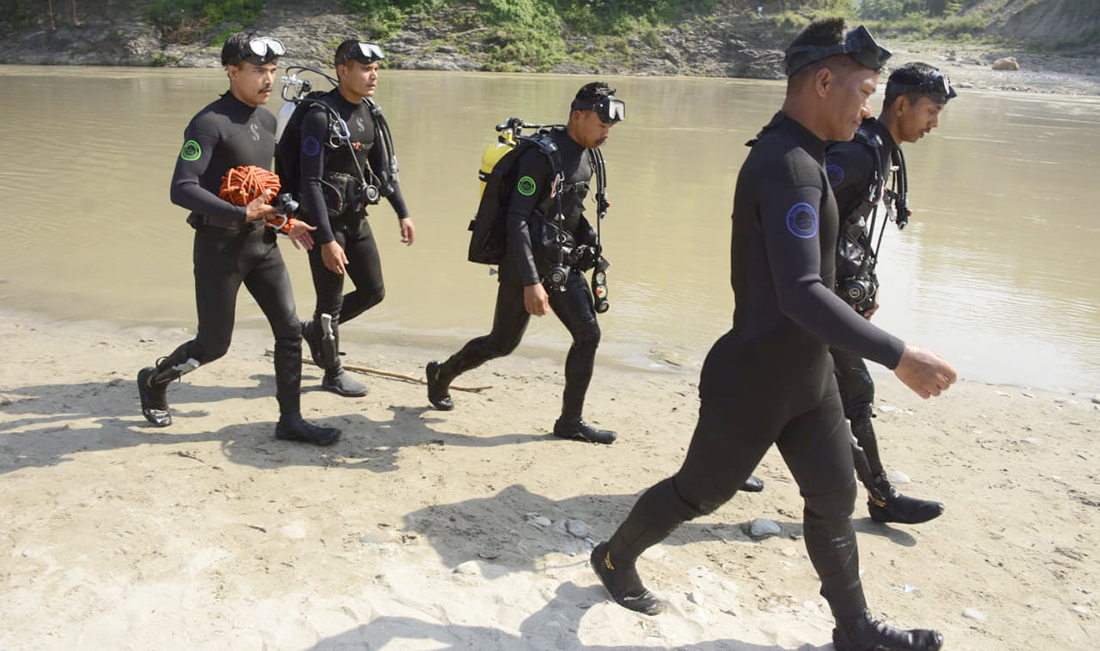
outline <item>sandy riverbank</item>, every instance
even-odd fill
[[[149,429],[140,415],[133,378],[138,368],[190,336],[186,330],[120,329],[108,324],[62,324],[35,317],[0,313],[0,500],[4,505],[0,649],[338,649],[581,649],[686,648],[700,650],[829,649],[831,623],[801,542],[801,507],[796,488],[774,450],[758,471],[768,484],[764,494],[740,495],[715,514],[684,526],[641,563],[652,588],[671,601],[669,612],[652,619],[610,604],[587,567],[587,541],[533,519],[583,520],[597,541],[608,536],[644,488],[675,470],[690,436],[697,405],[694,376],[598,369],[589,402],[591,421],[622,433],[610,448],[560,441],[547,434],[560,402],[561,360],[511,357],[470,372],[461,382],[493,387],[479,394],[456,393],[456,412],[428,410],[422,386],[370,377],[371,395],[355,402],[318,391],[319,373],[306,370],[306,417],[344,428],[343,440],[327,450],[272,439],[276,409],[267,333],[240,330],[227,357],[187,377],[169,392],[177,422],[167,430]],[[868,520],[861,493],[856,515],[867,592],[875,611],[896,624],[940,627],[952,649],[1085,649],[1100,644],[1100,477],[1100,410],[1089,398],[963,382],[938,400],[922,401],[883,374],[877,425],[887,463],[913,479],[903,491],[947,502],[946,515],[921,527],[878,525]],[[414,376],[438,350],[350,345],[348,360]],[[783,534],[757,542],[741,526],[760,516],[777,521]]]

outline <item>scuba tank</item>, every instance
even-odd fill
[[[510,151],[516,146],[516,137],[520,132],[523,125],[522,119],[513,117],[508,119],[504,124],[497,127],[499,134],[497,142],[489,145],[483,153],[481,164],[478,175],[480,183],[479,192],[479,201],[484,195],[487,182],[496,164]]]
[[[280,141],[285,130],[301,99],[310,93],[312,86],[310,80],[298,79],[294,74],[281,77],[284,84],[281,94],[284,102],[277,114],[277,122],[275,134],[276,145]],[[288,97],[288,90],[291,95]]]
[[[277,114],[277,124],[275,134],[275,140],[276,144],[280,141],[288,123],[297,106],[293,101],[287,101],[282,105]]]

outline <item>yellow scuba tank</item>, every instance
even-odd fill
[[[481,165],[478,176],[480,181],[479,194],[479,201],[484,193],[487,180],[491,174],[493,169],[496,165],[516,144],[513,129],[504,129],[498,137],[498,142],[488,146],[482,155]]]

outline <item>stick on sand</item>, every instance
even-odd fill
[[[343,363],[342,365],[344,369],[364,374],[374,375],[423,385],[428,384],[425,380],[415,377],[361,366]],[[458,391],[471,392],[476,393],[493,388],[492,386],[466,387],[451,385],[450,388]],[[317,364],[307,357],[303,357],[302,362],[313,366],[317,366]],[[265,355],[271,357],[275,356],[273,350],[266,350]]]

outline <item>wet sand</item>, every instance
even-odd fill
[[[420,385],[369,377],[370,396],[352,401],[319,391],[317,369],[305,369],[305,416],[344,429],[343,439],[331,449],[274,441],[274,383],[267,332],[238,330],[229,355],[170,388],[176,423],[168,429],[149,428],[139,413],[135,371],[191,336],[188,330],[120,329],[107,323],[60,323],[33,316],[0,312],[0,496],[4,509],[0,648],[417,649],[830,649],[831,622],[801,540],[801,504],[796,487],[774,449],[757,471],[768,483],[765,493],[739,495],[715,514],[686,524],[639,563],[650,587],[672,603],[667,613],[651,619],[611,604],[587,566],[589,542],[560,529],[564,520],[583,520],[595,541],[607,538],[643,489],[676,470],[690,437],[697,407],[695,373],[618,371],[599,364],[589,399],[589,420],[622,435],[610,448],[558,440],[548,434],[560,402],[561,360],[515,355],[470,372],[460,384],[493,386],[479,394],[455,392],[455,412],[431,411]],[[889,375],[882,374],[876,424],[887,465],[913,479],[902,491],[946,502],[945,515],[921,526],[885,526],[868,520],[862,488],[855,514],[866,588],[874,611],[897,625],[939,627],[952,649],[1085,649],[1100,641],[1100,480],[1098,476],[1100,409],[1089,396],[1068,396],[1004,386],[962,382],[938,400],[922,401]],[[413,375],[442,350],[351,343],[347,361]],[[756,542],[742,528],[757,517],[775,520],[783,533]]]

